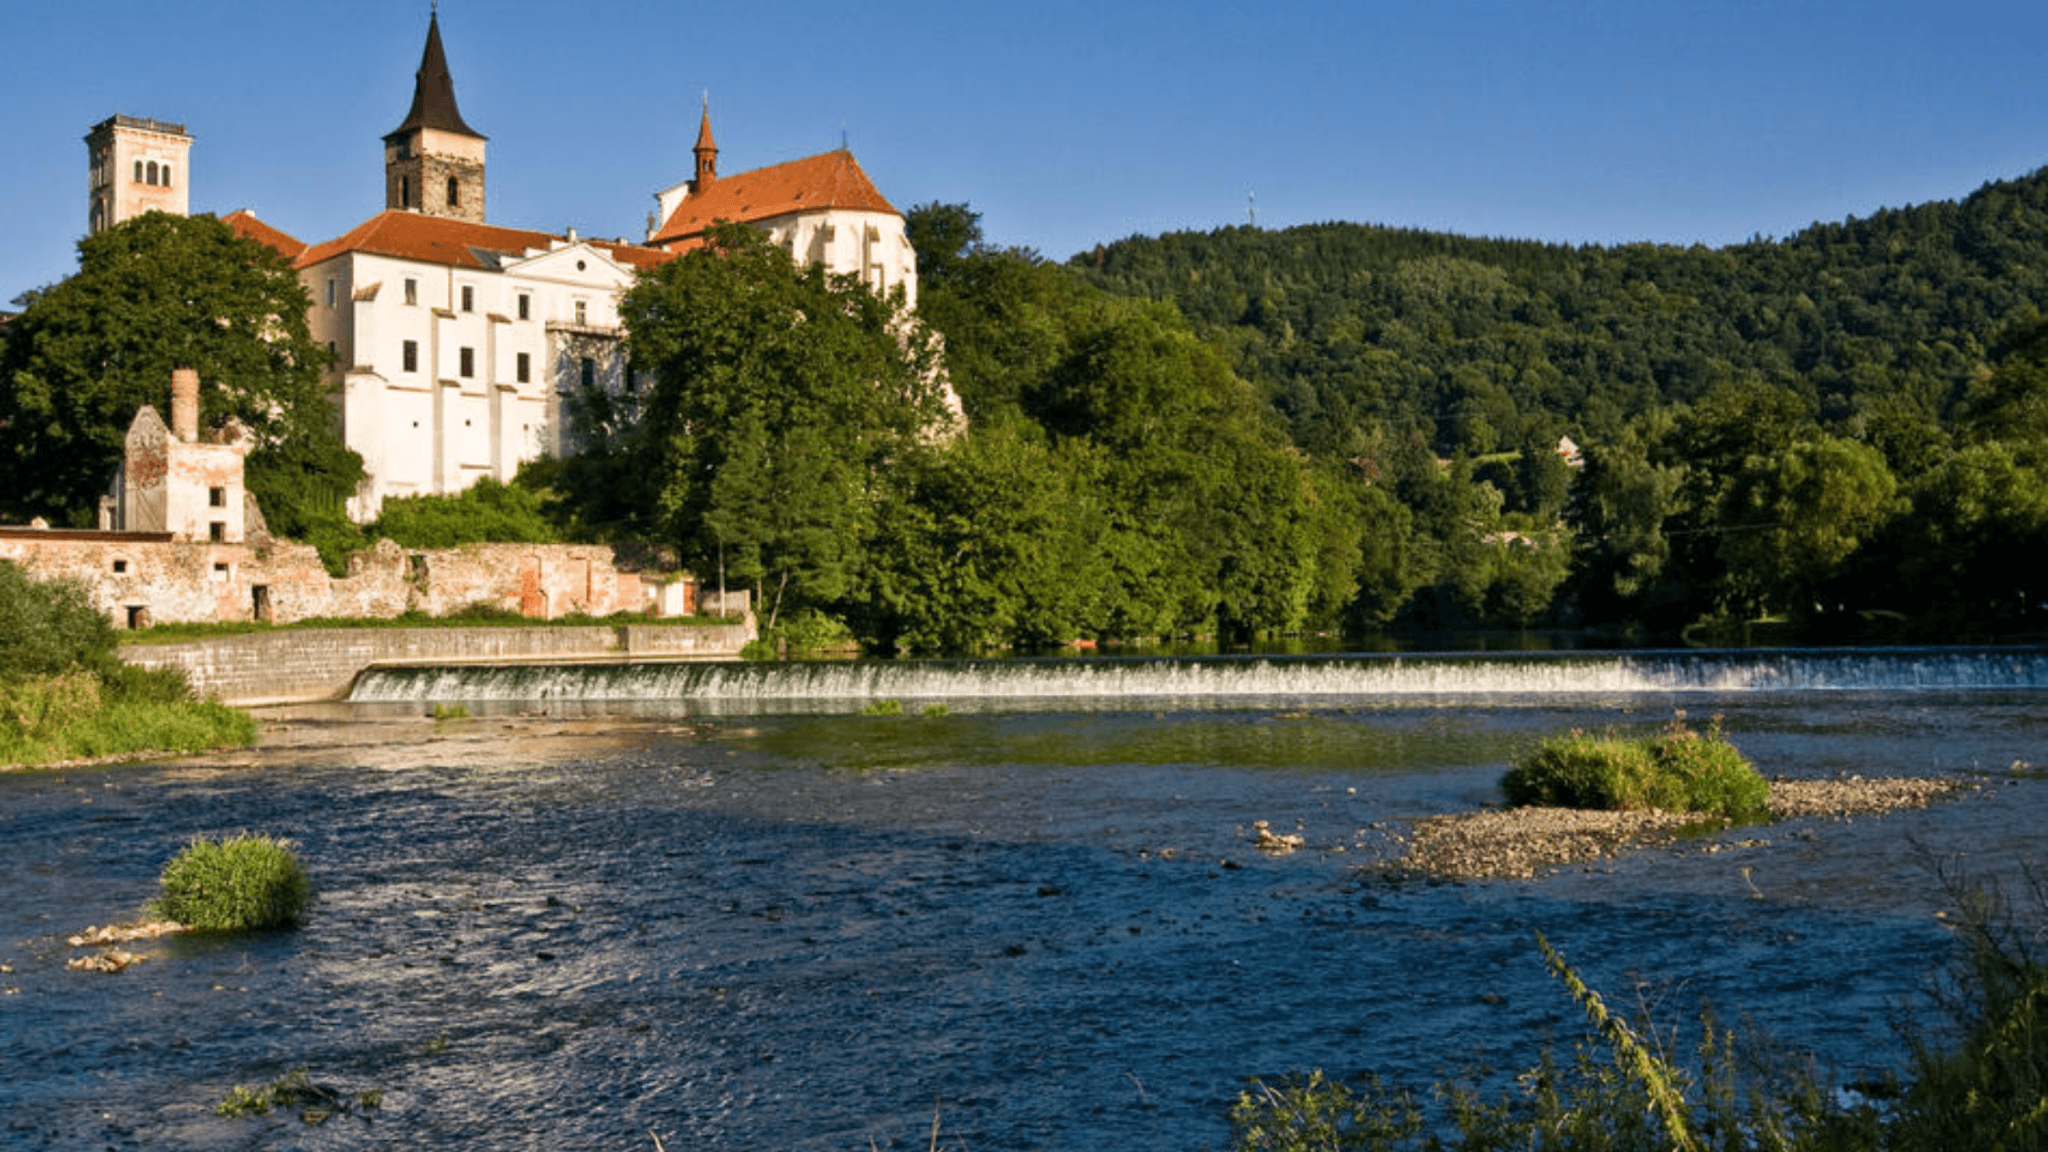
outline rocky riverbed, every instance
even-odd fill
[[[1407,851],[1395,867],[1402,871],[1451,879],[1530,878],[1564,866],[1584,863],[1673,842],[1685,835],[1727,828],[1725,820],[1705,813],[1675,813],[1653,810],[1618,812],[1523,806],[1418,820],[1407,838]],[[1773,819],[1841,818],[1914,809],[1979,786],[1956,780],[1920,778],[1867,778],[1851,776],[1826,780],[1776,780],[1771,783],[1769,807]],[[1765,843],[1774,825],[1759,825],[1754,843]],[[1725,839],[1701,839],[1706,851],[1725,845]]]

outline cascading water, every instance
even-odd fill
[[[728,710],[814,706],[827,710],[877,699],[948,701],[1000,700],[1013,707],[1036,701],[1106,701],[1135,706],[1157,700],[1317,701],[1492,697],[1549,699],[1613,694],[2033,690],[2048,688],[2048,650],[2012,648],[1653,651],[1593,656],[1582,653],[1497,655],[1355,655],[1300,657],[1086,658],[826,662],[783,664],[694,663],[397,667],[371,668],[358,679],[351,702],[681,702]]]

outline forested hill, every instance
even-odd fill
[[[1719,384],[1766,384],[1796,393],[1822,424],[1840,427],[1881,409],[1944,424],[1964,385],[1993,359],[1999,336],[2048,309],[2048,170],[1988,185],[1961,201],[1924,204],[1720,249],[1650,245],[1576,247],[1334,223],[1270,231],[1241,227],[1118,241],[1070,263],[1111,293],[1172,300],[1206,337],[1230,350],[1238,373],[1266,392],[1300,446],[1313,453],[1357,454],[1384,429],[1420,428],[1440,453],[1478,455],[1570,435],[1594,441],[1617,434],[1625,421],[1661,404],[1694,402]]]

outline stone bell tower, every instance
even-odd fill
[[[435,13],[431,17],[410,111],[399,127],[385,136],[386,208],[416,211],[429,215],[478,222],[485,220],[485,137],[468,126],[459,113]]]
[[[192,139],[183,125],[117,114],[93,126],[85,138],[89,152],[89,234],[96,234],[126,220],[149,211],[162,211],[178,215],[188,215],[189,155]]]

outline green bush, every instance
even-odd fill
[[[1720,731],[1718,716],[1705,734],[1686,727],[1682,716],[1660,734],[1644,739],[1596,738],[1579,731],[1546,741],[1533,755],[1516,762],[1502,779],[1502,789],[1511,806],[1539,805],[1602,810],[1635,810],[1649,808],[1678,812],[1711,812],[1735,821],[1760,818],[1765,813],[1769,785]]]
[[[215,931],[238,931],[289,927],[297,923],[311,895],[310,881],[287,843],[281,840],[244,834],[221,840],[196,839],[165,866],[161,878],[162,893],[152,906],[152,914],[197,929]]]
[[[85,588],[74,581],[35,581],[12,561],[0,559],[0,678],[54,676],[81,667],[94,667],[108,659],[116,646],[116,636],[106,618],[94,607]]]
[[[94,714],[102,705],[101,681],[95,676],[85,671],[71,671],[60,674],[13,680],[0,680],[0,732],[21,740],[43,740]]]

